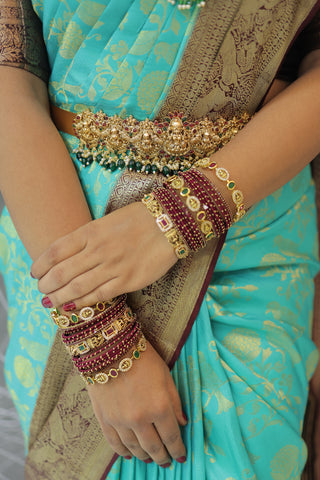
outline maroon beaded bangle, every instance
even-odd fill
[[[67,345],[70,345],[78,342],[86,338],[100,330],[105,327],[113,321],[117,319],[125,313],[127,307],[124,305],[119,307],[118,311],[114,311],[112,317],[108,316],[103,317],[96,323],[87,328],[83,328],[80,332],[72,335],[68,335],[64,333],[62,335],[63,342]]]
[[[114,364],[117,360],[127,354],[127,353],[137,341],[139,338],[139,334],[136,334],[133,339],[128,342],[125,346],[121,348],[113,355],[111,359],[105,359],[88,368],[77,368],[80,374],[90,375],[91,374],[100,371],[106,367],[107,367]]]
[[[97,321],[103,319],[111,318],[122,308],[126,305],[126,295],[121,295],[123,296],[118,297],[118,301],[114,303],[111,307],[105,310],[99,314],[95,316],[88,321],[73,326],[63,330],[64,336],[72,335],[77,333],[96,324]]]
[[[117,337],[116,341],[111,344],[113,345],[106,344],[96,352],[80,357],[73,357],[76,366],[81,365],[85,365],[88,363],[98,361],[102,356],[111,352],[116,349],[130,338],[137,330],[141,329],[139,322],[135,322],[132,326],[121,335],[120,338]]]
[[[231,226],[233,222],[231,212],[229,207],[222,195],[204,174],[198,170],[193,168],[188,171],[189,172],[185,172],[181,175],[186,179],[187,182],[195,180],[198,181],[199,186],[203,187],[202,191],[205,196],[210,202],[211,198],[215,203],[219,210],[226,224],[227,230]]]
[[[119,343],[111,349],[102,354],[98,357],[96,357],[87,362],[81,361],[74,361],[75,365],[81,373],[89,373],[95,371],[97,371],[105,366],[109,365],[113,363],[117,360],[118,356],[126,353],[141,335],[141,329],[139,325],[128,335]]]
[[[184,227],[188,236],[190,242],[193,242],[195,248],[194,252],[204,247],[206,243],[204,238],[193,216],[183,201],[174,189],[169,185],[165,183],[164,188],[171,194],[171,198],[175,201],[178,208],[181,212],[180,222],[181,228]]]
[[[174,191],[166,187],[156,189],[153,193],[156,198],[165,210],[177,229],[184,239],[189,249],[193,251],[197,251],[204,246],[202,237],[198,228],[192,216],[188,211],[184,204],[174,192]]]
[[[122,339],[132,331],[135,329],[136,325],[137,322],[133,322],[132,324],[127,325],[127,327],[121,331],[119,335],[115,336],[111,342],[106,342],[101,346],[87,354],[82,356],[73,356],[73,360],[76,362],[79,358],[79,361],[84,361],[82,362],[88,361],[92,358],[96,357],[104,352],[108,349],[110,349],[110,350],[115,346],[122,341]]]
[[[215,233],[217,237],[221,236],[227,229],[226,225],[228,220],[225,219],[225,214],[220,211],[222,210],[219,204],[215,203],[213,198],[210,197],[204,189],[202,189],[194,178],[190,179],[185,177],[184,178],[185,183],[190,187],[201,203],[201,208],[198,212],[194,212],[198,221],[200,222],[207,218],[212,222],[214,227]]]

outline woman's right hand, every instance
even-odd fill
[[[95,414],[101,426],[103,432],[112,449],[121,456],[128,457],[134,456],[148,463],[151,459],[161,466],[168,466],[172,458],[182,464],[186,459],[186,450],[182,440],[179,425],[184,426],[187,422],[183,413],[179,396],[167,365],[149,343],[147,349],[138,361],[134,361],[133,367],[129,372],[122,374],[116,379],[112,379],[106,384],[97,384],[87,387],[90,396]]]

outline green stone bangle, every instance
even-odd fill
[[[196,162],[195,167],[207,168],[210,170],[214,170],[216,175],[218,179],[226,183],[227,188],[231,193],[232,200],[236,207],[236,212],[233,221],[236,222],[240,220],[244,216],[246,212],[244,204],[244,196],[242,192],[238,189],[236,189],[236,184],[234,180],[230,180],[230,174],[226,169],[222,167],[218,167],[217,163],[208,157],[207,157]]]

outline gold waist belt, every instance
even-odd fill
[[[130,116],[123,119],[116,115],[109,117],[101,111],[96,113],[86,110],[79,114],[73,114],[62,110],[56,107],[52,107],[52,116],[58,129],[76,135],[79,140],[79,145],[74,151],[79,161],[85,166],[89,166],[93,161],[97,162],[103,167],[112,171],[126,167],[131,171],[135,171],[147,174],[160,172],[166,176],[189,169],[200,159],[209,156],[224,146],[250,119],[249,115],[245,113],[240,117],[234,117],[229,120],[221,118],[214,121],[205,118],[191,122],[181,113],[176,112],[170,115],[162,121],[147,119],[143,121],[139,121]],[[73,132],[71,128],[71,117],[73,121]]]

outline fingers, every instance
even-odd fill
[[[85,282],[92,280],[96,280],[92,287],[96,287],[96,282],[98,281],[96,269],[99,262],[96,262],[92,256],[89,261],[88,256],[78,252],[74,257],[66,259],[59,264],[55,266],[38,281],[38,287],[39,291],[47,295],[52,295],[58,291],[61,298],[67,295],[73,295],[69,298],[77,298],[88,292],[88,283],[85,288]]]
[[[116,430],[111,426],[106,424],[101,424],[101,425],[104,435],[113,451],[119,455],[129,459],[130,458],[132,458],[132,454],[130,450],[125,446]]]
[[[159,465],[163,465],[171,463],[171,459],[170,455],[166,449],[164,444],[153,424],[148,424],[144,426],[136,429],[136,435],[140,445],[143,451]],[[134,455],[140,458],[135,452],[134,450],[131,450]]]
[[[150,457],[147,452],[143,448],[140,443],[134,431],[129,429],[120,427],[118,430],[119,437],[124,445],[130,452],[130,454],[134,456],[143,461],[150,459]],[[161,442],[161,441],[158,437],[158,441]],[[150,426],[153,430],[155,429],[151,426]]]
[[[85,235],[79,235],[79,230],[77,230],[57,240],[34,262],[31,268],[31,275],[35,278],[40,279],[53,267],[59,263],[78,253],[84,249],[86,245],[86,239]]]
[[[181,434],[178,423],[175,418],[174,420],[169,416],[165,417],[162,421],[155,424],[159,436],[163,444],[166,448],[170,456],[174,459],[180,463],[184,463],[186,459],[186,450],[182,440]]]
[[[117,283],[115,278],[108,274],[100,264],[71,279],[66,285],[61,288],[51,290],[51,281],[46,279],[47,276],[54,276],[54,269],[43,279],[39,280],[38,287],[40,291],[50,298],[52,305],[58,307],[72,301],[74,305],[73,309],[78,309],[88,305],[92,305],[100,301],[114,297],[123,292],[119,288],[115,288]],[[50,285],[50,291],[48,286],[48,285]],[[66,308],[68,312],[70,309]]]
[[[74,299],[71,303],[73,304],[72,309],[80,309],[85,306],[93,305],[100,301],[105,301],[105,299],[109,299],[114,298],[124,293],[122,288],[117,286],[117,279],[111,278],[109,282],[99,286],[87,294],[82,297]],[[50,299],[53,298],[53,305],[63,305],[63,309],[66,311],[71,310],[69,307],[69,298],[75,298],[67,293],[60,296],[60,292],[55,292],[55,295],[50,295]]]
[[[173,379],[170,374],[168,378],[168,387],[167,385],[169,395],[171,399],[174,412],[179,425],[184,426],[188,423],[188,422],[187,418],[182,409],[180,397],[176,387],[174,383]]]

